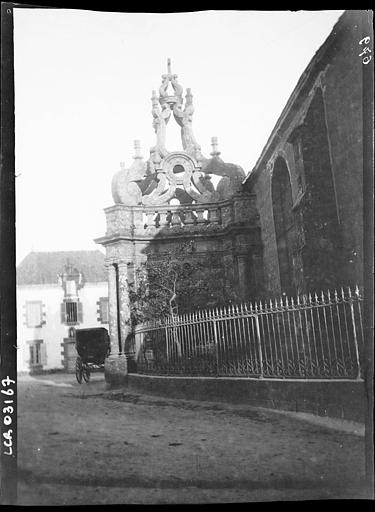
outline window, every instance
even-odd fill
[[[34,368],[36,367],[41,368],[45,362],[45,354],[43,350],[43,340],[33,340],[27,342],[29,346],[29,364],[30,368]]]
[[[29,346],[30,352],[30,364],[33,365],[40,365],[41,363],[41,357],[40,344],[34,344],[36,345],[31,345]]]
[[[293,277],[293,249],[295,245],[295,224],[294,215],[292,209],[292,193],[288,168],[285,161],[282,157],[278,157],[275,162],[272,178],[272,197],[273,213],[278,257],[281,292],[291,296],[295,291]]]
[[[68,325],[72,325],[84,322],[83,321],[82,303],[78,301],[66,301],[61,304],[61,323]]]
[[[101,297],[97,303],[98,309],[97,314],[98,312],[98,322],[105,324],[109,323],[109,302],[108,297]]]
[[[25,311],[26,323],[27,327],[41,327],[43,323],[42,306],[42,301],[27,301],[25,305]]]
[[[75,302],[67,302],[66,305],[66,319],[67,323],[76,323],[78,319],[77,312],[77,303]]]

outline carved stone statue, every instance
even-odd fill
[[[166,142],[166,126],[169,120],[171,115],[171,111],[170,107],[168,103],[163,103],[160,110],[157,98],[153,90],[152,103],[153,126],[156,134],[157,141],[156,142],[156,146],[152,149],[152,153],[158,153],[162,159],[167,156],[168,152],[165,146]]]
[[[162,75],[162,82],[159,88],[159,98],[154,90],[151,98],[152,104],[153,127],[156,134],[156,144],[150,150],[150,159],[144,163],[139,153],[139,143],[134,144],[136,152],[132,166],[126,170],[123,164],[120,171],[114,176],[112,184],[112,192],[115,202],[131,206],[142,204],[146,206],[155,205],[166,205],[173,199],[178,199],[181,204],[196,203],[208,203],[227,200],[240,190],[245,174],[241,167],[223,161],[219,155],[217,137],[212,137],[212,147],[211,158],[206,158],[202,155],[200,146],[194,136],[192,125],[194,110],[192,93],[190,88],[186,89],[185,105],[183,105],[183,88],[177,81],[177,75],[171,73],[171,62],[168,58],[168,73]],[[175,120],[181,129],[182,151],[169,152],[166,148],[166,128],[171,117],[172,111]],[[212,174],[221,177],[215,189],[211,178]],[[167,91],[170,85],[172,90]]]
[[[192,127],[192,123],[194,111],[194,108],[192,100],[193,96],[192,96],[190,88],[188,88],[186,96],[185,107],[182,112],[182,104],[175,104],[173,110],[174,118],[181,128],[181,136],[183,149],[188,153],[194,157],[199,161],[202,160],[201,147],[197,142],[194,136]]]
[[[130,168],[126,169],[124,163],[120,164],[121,169],[113,176],[112,183],[112,194],[115,204],[124,204],[128,206],[134,206],[140,204],[142,200],[142,192],[140,186],[137,184],[147,175],[147,165],[143,160],[139,153],[139,142],[135,140],[135,152],[134,161]]]

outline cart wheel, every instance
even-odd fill
[[[90,379],[90,369],[88,365],[86,364],[84,364],[82,368],[82,375],[85,382],[88,382]]]
[[[75,372],[77,381],[80,385],[82,383],[83,369],[83,367],[81,359],[78,357],[76,360]]]

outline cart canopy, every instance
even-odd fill
[[[83,362],[90,362],[96,364],[103,364],[106,356],[109,354],[110,344],[110,338],[107,329],[101,327],[99,328],[76,329],[76,349]]]

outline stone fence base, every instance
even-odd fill
[[[104,370],[105,380],[109,388],[110,387],[115,387],[122,386],[126,384],[128,372],[127,369],[127,359],[125,355],[121,354],[119,355],[110,355],[105,361],[104,366]]]
[[[196,400],[219,401],[293,411],[311,413],[319,415],[364,422],[367,405],[364,381],[343,380],[339,381],[320,380],[312,381],[267,379],[198,377],[173,377],[133,374],[129,374],[126,383],[127,390],[139,391],[151,394],[160,394],[175,398],[180,398]]]

